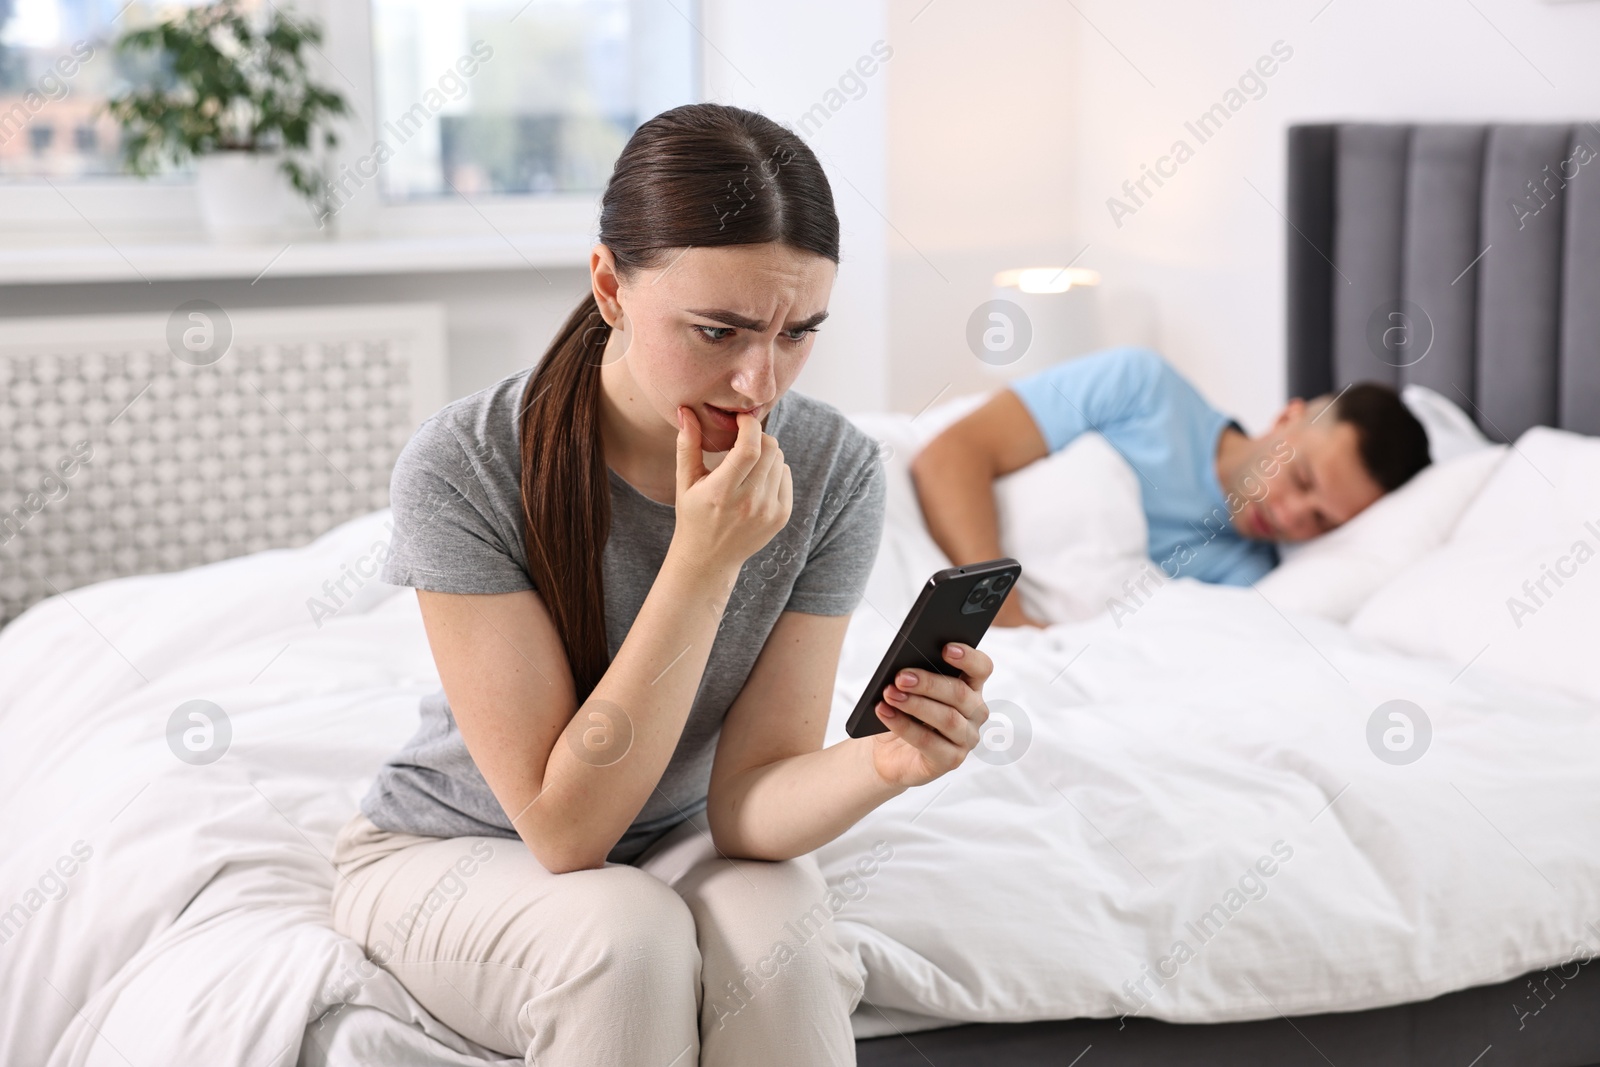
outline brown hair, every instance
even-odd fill
[[[1387,493],[1400,487],[1430,463],[1430,445],[1425,428],[1392,387],[1378,382],[1360,382],[1348,387],[1331,400],[1332,414],[1336,421],[1348,422],[1356,428],[1359,455],[1366,470],[1383,492]]]
[[[598,240],[610,250],[621,276],[657,265],[678,249],[779,242],[838,261],[839,227],[829,184],[816,156],[796,134],[760,114],[721,104],[692,104],[668,110],[640,125],[622,150],[602,197]],[[529,577],[543,598],[564,645],[580,705],[609,667],[610,656],[605,627],[602,560],[610,525],[610,489],[601,433],[599,400],[601,355],[611,332],[591,291],[566,320],[526,384],[520,428],[521,480]]]

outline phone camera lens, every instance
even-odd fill
[[[1003,593],[1010,585],[1012,581],[1012,576],[1008,574],[1001,574],[995,578],[992,587],[993,591],[997,593]]]
[[[968,603],[976,604],[983,600],[985,596],[985,589],[980,586],[972,590],[967,599]]]
[[[985,610],[992,609],[1000,603],[1002,598],[1000,594],[990,594],[982,605]]]

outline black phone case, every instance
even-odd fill
[[[846,728],[850,737],[864,737],[889,730],[874,712],[884,690],[901,669],[914,668],[956,677],[962,670],[942,659],[942,647],[952,641],[976,647],[1005,600],[1015,589],[1022,567],[1010,557],[941,570],[930,576],[847,721]],[[992,607],[967,613],[961,611],[970,593],[982,579],[1005,573],[1012,575],[1009,584]]]

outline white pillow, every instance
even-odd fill
[[[1084,620],[1105,610],[1108,599],[1123,595],[1122,583],[1147,566],[1148,533],[1136,474],[1118,452],[1098,433],[1086,432],[1060,450],[995,481],[1002,550],[1024,564],[1019,589],[1029,613],[1050,623]]]
[[[1107,599],[1121,594],[1121,583],[1146,566],[1146,529],[1136,474],[1098,433],[1086,433],[1063,449],[997,480],[994,485],[1002,553],[1020,560],[1024,571],[1017,590],[1027,614],[1050,623],[1084,619],[1103,610]],[[924,581],[929,573],[952,565],[927,530],[909,468],[911,459],[929,440],[994,396],[992,391],[945,401],[913,417],[899,414],[871,413],[850,416],[857,426],[879,441],[888,480],[885,541],[881,547],[883,582]],[[895,603],[895,591],[885,587],[868,592]]]
[[[1404,387],[1401,392],[1402,401],[1423,425],[1428,437],[1431,459],[1436,463],[1448,461],[1465,454],[1491,446],[1492,442],[1481,432],[1471,417],[1446,396],[1420,385],[1411,384]]]
[[[851,422],[878,442],[886,479],[885,523],[877,558],[863,596],[876,610],[893,614],[904,610],[929,575],[952,565],[926,529],[908,464],[922,445],[910,416],[900,413],[872,413],[850,414]]]
[[[1383,496],[1344,525],[1301,545],[1255,584],[1258,591],[1279,609],[1316,615],[1346,623],[1369,597],[1396,575],[1442,543],[1509,451],[1505,445],[1490,445],[1448,461],[1431,463],[1397,490]]]
[[[986,399],[985,395],[959,397],[930,408],[916,415],[877,412],[861,413],[850,416],[852,422],[877,441],[887,477],[885,528],[904,541],[911,557],[920,562],[937,564],[929,572],[952,565],[927,530],[910,472],[910,463],[923,446],[947,426],[977,407]]]
[[[1017,590],[1027,614],[1050,623],[1076,621],[1102,612],[1108,599],[1122,594],[1122,583],[1147,565],[1147,530],[1136,473],[1099,433],[1084,433],[1064,448],[995,481],[994,486],[1002,552],[1024,564]],[[960,397],[931,407],[915,419],[918,441],[923,444],[994,396],[996,389],[979,395]]]
[[[1028,613],[1054,623],[1094,616],[1147,562],[1147,531],[1136,475],[1100,435],[1088,432],[1060,451],[995,482],[1002,551],[1024,563],[1019,592]],[[1410,563],[1440,543],[1506,450],[1480,433],[1470,418],[1450,400],[1420,385],[1404,388],[1402,398],[1428,431],[1433,465],[1338,530],[1307,544],[1282,546],[1285,561],[1257,586],[1277,606],[1347,621],[1366,598]],[[927,532],[909,470],[910,460],[931,438],[996,395],[994,389],[941,402],[914,416],[875,414],[853,416],[855,422],[883,442],[890,479],[887,524],[895,530],[897,552],[906,566],[934,570],[951,564]]]
[[[1448,398],[1421,385],[1406,385],[1401,391],[1401,400],[1422,424],[1428,437],[1431,460],[1437,464],[1494,445],[1478,428],[1470,416]],[[1280,558],[1286,562],[1295,559],[1304,549],[1306,543],[1284,543],[1279,546]]]
[[[984,393],[959,396],[931,406],[912,418],[911,424],[915,429],[918,440],[924,445],[947,427],[984,404],[999,391],[992,390]]]
[[[1600,439],[1541,427],[1526,432],[1461,518],[1446,543],[1377,591],[1350,620],[1351,631],[1407,654],[1445,658],[1470,669],[1500,671],[1529,684],[1554,688],[1600,703],[1600,657],[1595,656],[1595,636],[1600,633]]]

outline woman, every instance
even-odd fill
[[[543,1065],[853,1065],[850,1016],[863,991],[858,968],[834,937],[815,850],[889,798],[956,768],[978,740],[990,659],[966,645],[946,650],[961,677],[919,671],[887,689],[877,711],[891,732],[821,748],[841,643],[875,556],[883,519],[884,482],[874,443],[827,404],[787,391],[805,362],[837,272],[838,226],[829,186],[814,155],[793,133],[750,111],[710,104],[679,107],[644,123],[624,147],[604,195],[590,290],[538,366],[445,407],[416,432],[393,473],[394,540],[383,579],[414,587],[444,691],[422,700],[420,731],[385,766],[335,845],[334,923],[400,980],[432,1015],[481,1045]]]

